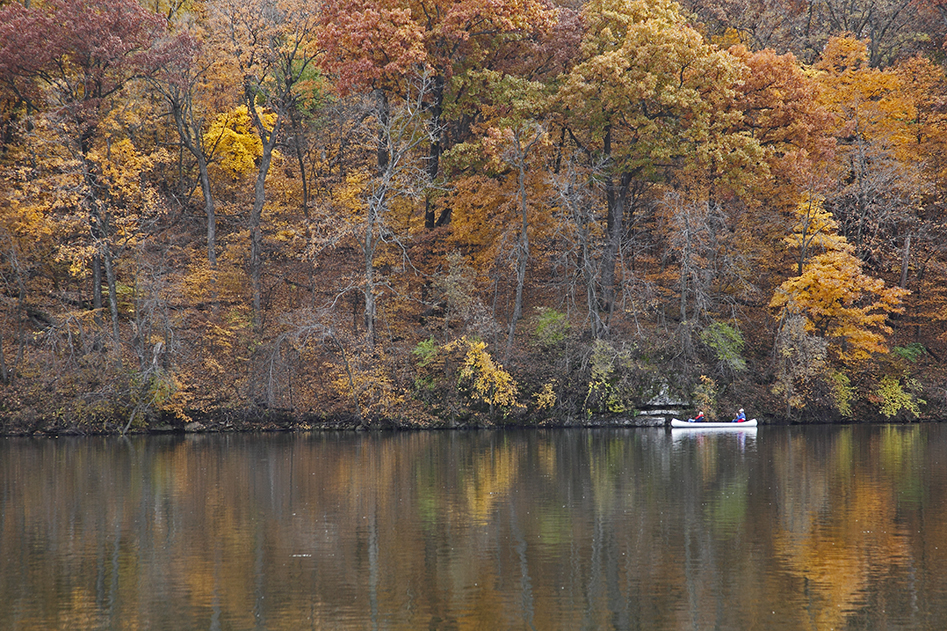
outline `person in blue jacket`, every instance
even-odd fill
[[[699,412],[695,418],[691,419],[690,418],[690,422],[703,422],[705,419],[703,411],[699,411]]]
[[[743,408],[740,408],[738,414],[737,412],[736,418],[731,422],[737,422],[737,423],[746,421],[746,416]]]

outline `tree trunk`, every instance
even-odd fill
[[[113,350],[116,359],[120,366],[122,361],[121,356],[121,342],[117,301],[117,288],[116,277],[111,253],[108,247],[107,243],[103,243],[102,248],[103,252],[102,257],[106,274],[106,280],[108,288],[109,298],[109,304],[112,326]]]
[[[390,157],[388,146],[384,135],[390,124],[390,106],[386,92],[381,89],[375,89],[375,96],[378,102],[377,108],[377,112],[379,119],[379,134],[376,147],[378,172],[383,173],[387,168],[389,163]]]
[[[176,126],[179,138],[182,144],[197,161],[199,172],[199,177],[207,222],[207,252],[209,265],[212,269],[216,269],[216,218],[215,203],[212,192],[208,170],[208,162],[201,138],[201,124],[193,118],[193,107],[189,94],[183,95],[175,89],[165,93],[165,97],[169,104]]]
[[[363,292],[365,302],[364,321],[366,329],[366,346],[369,351],[374,350],[375,340],[375,328],[376,304],[374,254],[376,245],[375,236],[375,230],[378,212],[374,200],[369,203],[363,248],[365,275],[365,284]]]
[[[590,227],[595,221],[590,208],[590,204],[584,197],[582,191],[588,191],[588,182],[577,182],[574,172],[570,170],[569,179],[564,181],[558,186],[560,198],[571,213],[571,218],[575,228],[577,250],[575,255],[577,270],[585,284],[586,306],[591,328],[591,334],[596,340],[604,335],[605,327],[599,315],[599,280],[597,274],[596,254]]]
[[[431,115],[429,123],[429,128],[431,139],[429,150],[427,167],[429,179],[431,183],[435,182],[439,172],[439,159],[442,151],[440,123],[443,110],[444,86],[444,77],[439,75],[433,78],[433,88],[431,92],[432,102],[430,109]],[[431,230],[449,221],[449,212],[444,211],[439,219],[435,217],[435,209],[429,192],[425,197],[425,229]]]
[[[283,118],[283,114],[278,115],[272,131],[266,131],[254,108],[252,115],[254,122],[262,141],[262,152],[254,187],[254,203],[251,211],[250,222],[250,271],[252,291],[253,320],[255,328],[259,329],[262,323],[262,213],[266,197],[265,181],[272,161],[272,156],[277,142],[278,136]],[[253,92],[247,92],[248,104],[250,108],[254,106]]]
[[[517,138],[518,158],[518,192],[521,217],[521,230],[519,242],[517,248],[517,266],[516,270],[517,280],[514,308],[510,323],[504,361],[508,363],[512,351],[517,323],[522,316],[523,296],[529,253],[528,220],[528,207],[525,186],[525,152],[519,146],[519,141]]]
[[[216,268],[216,215],[215,204],[211,189],[207,162],[202,151],[197,151],[197,159],[199,168],[202,193],[204,200],[205,214],[207,222],[207,250],[208,262],[212,270]]]
[[[250,238],[251,242],[250,261],[250,270],[252,293],[253,318],[255,326],[259,327],[261,321],[260,316],[262,312],[262,212],[265,201],[265,181],[272,157],[272,147],[270,143],[265,143],[264,149],[254,187],[254,203],[250,218]]]
[[[909,268],[911,245],[911,236],[909,233],[905,238],[902,260],[902,266],[900,282],[900,288],[905,289],[907,288],[907,284]]]
[[[683,223],[680,238],[680,249],[679,298],[679,314],[681,323],[686,323],[688,319],[687,308],[687,300],[689,280],[693,272],[692,265],[692,250],[693,246],[692,239],[694,227],[690,221],[691,217],[688,213],[688,203],[684,202],[678,211]]]
[[[293,144],[300,173],[302,188],[302,210],[306,218],[309,219],[309,195],[307,177],[305,166],[305,161],[300,138],[301,134],[301,127],[296,110],[294,109],[290,111],[290,121],[292,125],[293,135]]]
[[[613,313],[618,279],[616,272],[616,268],[624,232],[624,217],[627,194],[631,181],[631,175],[627,173],[622,173],[616,186],[613,176],[606,177],[607,216],[606,221],[606,245],[601,265],[602,303],[601,308],[609,315]]]
[[[5,359],[3,348],[3,337],[4,336],[0,335],[0,383],[6,384],[10,383],[9,375],[6,364]]]
[[[103,301],[102,290],[102,265],[100,255],[96,252],[92,257],[92,269],[93,313],[93,321],[95,325],[95,337],[93,346],[96,351],[101,350],[101,338],[102,330],[104,326],[102,316]]]

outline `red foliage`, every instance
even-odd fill
[[[147,67],[146,52],[164,30],[165,22],[161,17],[147,11],[135,0],[52,0],[32,9],[16,3],[0,9],[0,80],[39,109],[43,109],[42,99],[49,101],[44,105],[67,110],[86,134],[99,117],[102,100],[117,92],[132,78],[143,73]],[[40,90],[40,85],[50,89]]]

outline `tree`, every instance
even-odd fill
[[[885,287],[884,281],[863,274],[861,261],[853,254],[853,248],[843,236],[837,234],[837,223],[818,198],[810,198],[800,202],[796,212],[797,221],[792,232],[784,241],[799,252],[798,275],[788,279],[777,289],[769,305],[776,310],[781,321],[787,321],[793,317],[802,317],[805,331],[826,339],[836,358],[844,362],[857,362],[886,351],[885,335],[892,331],[885,321],[889,313],[899,313],[901,300],[909,292],[897,287]]]
[[[817,51],[836,34],[849,33],[855,38],[867,41],[868,62],[873,67],[889,64],[899,56],[915,52],[924,45],[925,26],[929,28],[932,15],[924,5],[910,0],[860,0],[853,2],[842,0],[822,0],[818,2],[811,1],[809,5],[814,18],[806,32],[810,50]]]
[[[419,199],[428,183],[426,170],[417,150],[431,138],[423,116],[424,98],[431,86],[430,77],[421,74],[402,97],[393,104],[387,99],[377,99],[374,104],[373,118],[365,117],[364,125],[374,126],[380,137],[375,139],[374,147],[365,147],[367,153],[380,147],[387,157],[381,171],[369,166],[349,173],[345,184],[336,193],[336,203],[340,206],[336,242],[349,237],[355,240],[361,256],[360,267],[361,279],[359,284],[364,303],[365,347],[372,351],[375,347],[379,295],[388,282],[379,269],[381,256],[391,247],[404,251],[404,245],[393,225],[396,210]]]
[[[901,270],[900,287],[912,289],[904,318],[913,321],[916,336],[933,321],[942,321],[944,299],[938,273],[934,272],[944,259],[947,246],[942,218],[944,192],[947,188],[947,112],[944,107],[944,95],[947,90],[947,80],[942,66],[923,57],[914,57],[903,61],[892,69],[898,76],[901,88],[897,95],[906,102],[909,117],[905,122],[910,138],[905,142],[904,151],[922,170],[917,193],[911,200],[912,213],[903,215],[903,219],[887,237],[887,252],[892,255],[893,246],[900,246]]]
[[[676,254],[679,270],[679,316],[682,323],[699,322],[711,309],[713,301],[712,296],[713,283],[728,273],[727,266],[721,264],[718,256],[721,237],[725,232],[725,217],[721,206],[706,200],[688,200],[675,191],[667,194],[662,204],[667,208],[669,235],[668,249]],[[690,341],[685,339],[688,346]]]
[[[855,255],[876,265],[883,259],[881,249],[889,237],[902,232],[901,227],[910,221],[920,195],[927,187],[912,132],[907,123],[916,116],[896,72],[868,67],[865,42],[849,38],[831,38],[815,68],[822,104],[833,116],[833,133],[837,139],[839,159],[836,164],[834,191],[825,199],[839,221],[842,233],[855,248]]]
[[[16,299],[2,300],[6,307],[1,313],[5,313],[3,330],[15,335],[16,351],[11,357],[3,352],[3,335],[0,335],[0,384],[12,383],[22,365],[29,338],[27,328],[29,318],[39,316],[29,302],[31,285],[34,292],[39,279],[48,287],[49,271],[49,261],[56,256],[55,224],[37,207],[27,203],[24,208],[22,193],[18,186],[1,191],[5,201],[0,202],[0,296]]]
[[[516,46],[518,42],[550,32],[555,25],[558,12],[540,0],[503,0],[487,3],[471,0],[330,0],[324,5],[322,41],[326,48],[326,68],[336,74],[345,91],[377,90],[383,104],[388,93],[397,92],[416,67],[424,67],[431,75],[432,87],[425,103],[432,138],[427,153],[428,178],[435,183],[439,177],[441,156],[452,144],[448,134],[451,128],[442,118],[450,113],[460,117],[456,102],[465,84],[461,76],[465,70],[490,68],[502,52]],[[428,230],[446,224],[450,218],[449,208],[437,209],[430,193],[425,200],[425,225]],[[384,155],[379,152],[379,167],[383,168]]]
[[[219,84],[212,90],[209,78],[213,65],[212,61],[200,58],[203,50],[202,42],[192,33],[184,31],[163,50],[158,72],[153,75],[151,83],[156,92],[162,97],[170,113],[181,144],[196,161],[206,220],[207,259],[212,270],[217,265],[217,227],[216,206],[212,189],[209,167],[214,158],[220,138],[205,134],[206,119],[208,115],[207,91],[224,92]]]
[[[151,71],[148,53],[163,31],[164,21],[133,0],[121,0],[106,3],[99,0],[52,0],[35,9],[14,4],[0,10],[0,79],[35,111],[43,113],[46,128],[53,131],[76,163],[73,174],[79,181],[80,193],[74,202],[83,210],[92,240],[87,245],[93,272],[93,306],[97,313],[103,307],[102,276],[104,270],[112,322],[113,351],[120,356],[118,302],[114,261],[116,243],[115,208],[110,202],[109,182],[102,172],[108,160],[108,147],[100,146],[102,127],[126,85],[134,79]],[[116,139],[107,134],[108,143]]]
[[[603,311],[609,312],[615,307],[616,263],[624,234],[626,217],[635,215],[633,190],[646,182],[669,182],[697,171],[714,171],[725,180],[740,172],[739,165],[750,173],[758,155],[758,144],[747,135],[734,130],[742,114],[730,107],[744,68],[733,56],[705,42],[699,32],[688,25],[677,5],[671,2],[620,2],[616,0],[595,0],[586,4],[583,11],[586,29],[577,63],[563,80],[557,103],[571,139],[590,165],[599,165],[606,201],[605,249],[600,266]]]
[[[510,318],[504,361],[509,361],[513,346],[517,323],[522,318],[525,281],[530,252],[530,207],[542,203],[544,200],[533,200],[528,192],[529,181],[532,177],[531,166],[534,154],[548,143],[548,136],[541,118],[546,110],[547,90],[543,84],[492,71],[483,71],[486,95],[482,110],[486,119],[483,126],[486,130],[481,143],[490,171],[502,178],[512,170],[515,180],[513,196],[517,215],[518,233],[516,240],[516,261],[515,265],[516,285],[513,312]]]
[[[259,326],[262,320],[262,268],[263,260],[262,217],[266,199],[266,179],[277,147],[299,97],[300,83],[319,53],[315,37],[317,16],[308,4],[297,0],[239,2],[235,0],[217,0],[212,6],[218,36],[226,38],[218,44],[228,52],[241,81],[242,97],[253,126],[261,142],[262,149],[256,168],[253,203],[249,219],[250,241],[250,269],[254,323]],[[266,112],[272,113],[274,118],[267,120]]]
[[[818,57],[830,37],[845,33],[867,41],[871,66],[878,67],[889,65],[898,59],[925,51],[932,51],[943,39],[945,22],[937,19],[939,0],[914,1],[910,0],[772,0],[754,1],[742,0],[688,0],[682,3],[687,11],[699,16],[714,40],[745,44],[752,49],[768,48],[788,52],[810,64]]]
[[[751,52],[743,44],[730,47],[729,52],[747,67],[738,88],[735,106],[743,114],[740,129],[752,134],[761,147],[763,161],[769,176],[753,181],[753,195],[767,206],[775,205],[791,214],[795,200],[803,192],[821,184],[816,176],[834,156],[835,140],[831,133],[832,115],[819,100],[818,86],[791,53],[780,55],[769,49]],[[772,225],[780,225],[779,221],[766,216]]]

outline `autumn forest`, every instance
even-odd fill
[[[941,361],[947,356],[947,57],[947,5],[938,0],[493,0],[0,0],[0,419],[3,434],[128,432],[167,429],[377,428],[579,424],[633,418],[670,399],[725,420],[738,408],[770,422],[938,420],[947,398]]]

